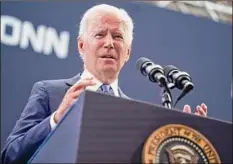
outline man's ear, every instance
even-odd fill
[[[83,55],[84,53],[83,47],[84,45],[84,41],[82,37],[78,36],[77,39],[77,49],[80,55]]]
[[[126,60],[125,58],[125,63],[129,60],[131,53],[131,49],[130,47],[127,51]]]

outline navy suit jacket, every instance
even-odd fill
[[[50,116],[59,106],[67,90],[80,79],[80,73],[74,77],[70,79],[48,80],[36,82],[33,87],[29,98],[27,104],[22,113],[13,130],[7,139],[5,147],[1,153],[2,163],[26,163],[35,152],[40,145],[48,135],[51,131],[50,120]],[[122,92],[119,87],[119,96],[125,98],[129,98]]]

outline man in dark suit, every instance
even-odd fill
[[[84,65],[84,71],[81,73],[70,79],[53,80],[41,81],[34,84],[27,104],[9,137],[8,136],[7,142],[2,152],[2,163],[23,163],[27,162],[47,136],[53,130],[69,108],[84,90],[88,89],[93,91],[102,92],[125,98],[128,98],[121,90],[118,85],[118,77],[121,70],[124,65],[129,59],[131,52],[131,48],[133,37],[133,21],[126,11],[117,8],[113,6],[103,4],[95,6],[88,10],[84,15],[81,21],[79,31],[79,35],[77,39],[78,44],[77,46]],[[205,116],[207,112],[207,107],[203,104],[197,107],[196,114]],[[191,112],[190,106],[186,105],[183,111]]]

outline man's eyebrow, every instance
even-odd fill
[[[114,32],[117,32],[123,34],[124,32],[124,30],[120,29],[116,28],[118,29],[113,29]]]
[[[101,32],[99,31],[103,32],[107,30],[106,29],[101,27],[97,27],[92,31],[97,32]]]

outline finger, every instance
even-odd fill
[[[191,107],[189,105],[185,105],[183,109],[183,112],[190,113],[191,113]]]
[[[75,99],[76,100],[81,94],[85,89],[86,88],[83,88],[79,89],[71,93],[72,100],[73,99]]]
[[[80,81],[80,83],[75,86],[74,91],[75,91],[82,88],[87,88],[85,87],[90,86],[97,85],[95,84],[97,83],[92,80],[82,80],[84,81]]]
[[[87,86],[91,86],[96,85],[96,82],[95,82],[91,80],[88,80],[80,82],[79,86],[76,87],[76,90],[73,90],[73,92],[71,92],[71,97],[75,99],[79,96],[80,96],[81,93],[85,90]]]
[[[72,87],[68,90],[72,92],[78,90],[82,88],[84,88],[88,86],[96,85],[96,83],[91,79],[83,79],[81,80],[77,83],[72,86]]]
[[[81,79],[75,83],[72,87],[74,88],[78,86],[84,82],[91,81],[94,79],[92,78],[83,78],[85,79]]]
[[[199,116],[199,114],[200,113],[196,112],[194,114]]]
[[[84,82],[81,84],[80,84],[79,88],[78,86],[76,90],[72,90],[74,91],[70,93],[72,98],[76,99],[83,91],[85,91],[87,86],[92,86],[97,84],[91,81],[88,82]]]
[[[199,106],[197,106],[196,110],[200,116],[206,116],[206,114],[203,109]]]
[[[202,102],[201,107],[204,111],[207,115],[208,110],[207,106],[203,103]]]
[[[71,102],[71,105],[73,105],[77,99],[73,99]]]
[[[81,79],[74,84],[75,86],[79,81],[88,80],[93,80],[95,78],[91,77],[87,77],[82,79]]]
[[[93,80],[93,77],[86,77],[88,78],[84,78],[77,81],[71,88],[73,88],[78,85],[80,85],[78,84],[82,81],[86,81]]]

